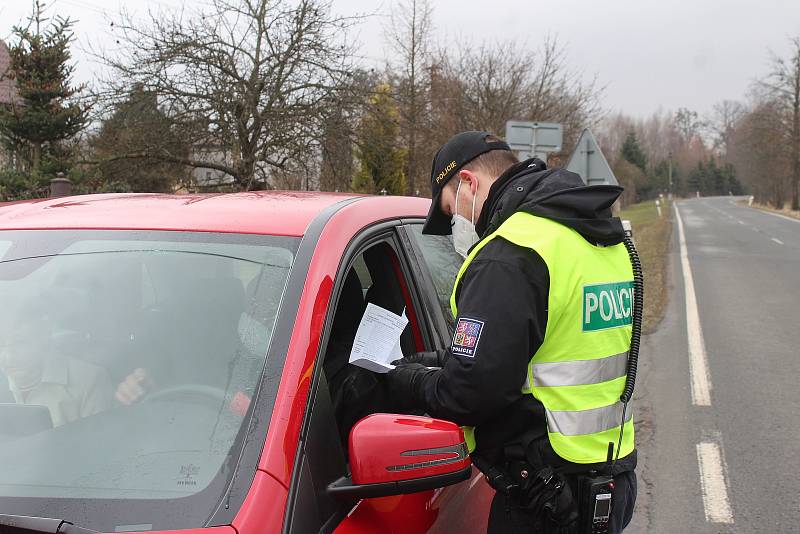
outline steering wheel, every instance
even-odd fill
[[[177,384],[179,385],[170,386],[148,394],[141,400],[144,402],[151,402],[171,397],[176,397],[188,395],[196,395],[204,397],[208,401],[212,400],[217,404],[223,403],[226,399],[226,394],[224,390],[220,388],[212,386],[199,384]]]

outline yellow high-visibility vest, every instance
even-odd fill
[[[625,385],[628,353],[630,346],[634,293],[632,266],[624,244],[603,247],[591,244],[576,231],[552,220],[517,211],[494,232],[483,239],[471,250],[457,276],[451,298],[451,312],[457,317],[456,292],[462,277],[477,254],[494,238],[501,237],[519,246],[532,249],[544,259],[549,272],[548,320],[543,342],[530,360],[522,393],[533,395],[545,408],[549,441],[556,453],[565,460],[576,463],[600,463],[606,461],[609,441],[617,448],[623,417],[623,405],[619,399]],[[624,429],[619,458],[630,454],[634,448],[634,426],[629,402],[625,415]],[[475,450],[474,429],[464,428],[470,450]]]

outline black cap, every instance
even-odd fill
[[[441,211],[439,203],[442,190],[451,178],[465,165],[480,155],[493,150],[510,150],[509,145],[503,141],[485,139],[493,134],[485,131],[467,131],[455,135],[440,148],[434,157],[431,174],[432,202],[423,230],[423,234],[431,234],[446,235],[451,234],[451,218]]]

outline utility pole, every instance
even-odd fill
[[[792,115],[792,129],[791,133],[792,145],[791,149],[792,159],[792,191],[791,210],[800,210],[800,39],[794,40],[795,48],[795,55],[793,59],[793,67],[791,73],[793,77],[792,97],[791,101]]]
[[[673,188],[672,167],[672,154],[671,150],[668,154],[668,187],[669,199],[672,199]]]

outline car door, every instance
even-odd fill
[[[404,307],[411,325],[401,340],[404,353],[437,348],[444,345],[447,334],[438,299],[434,298],[423,269],[403,232],[398,230],[399,221],[375,227],[356,238],[341,262],[326,316],[325,332],[319,348],[314,377],[292,481],[284,532],[331,532],[350,534],[360,532],[391,532],[406,533],[451,532],[457,529],[465,533],[485,532],[489,501],[481,503],[477,497],[484,478],[475,470],[471,479],[454,486],[410,494],[362,500],[358,502],[338,502],[325,492],[328,485],[347,472],[346,428],[342,430],[342,416],[336,404],[340,397],[335,393],[341,379],[335,373],[342,368],[328,359],[336,337],[334,330],[354,328],[337,320],[339,313],[360,317],[360,303],[343,303],[345,298],[372,302],[399,314]],[[347,350],[342,354],[333,359],[347,359]],[[345,417],[348,425],[354,421]]]
[[[326,315],[324,332],[320,342],[291,483],[283,531],[289,533],[326,532],[357,532],[360,524],[368,531],[392,531],[395,525],[402,525],[402,532],[424,533],[435,520],[436,512],[426,508],[433,491],[354,503],[338,501],[327,493],[327,486],[347,473],[347,438],[350,427],[371,410],[360,410],[362,404],[369,406],[370,399],[357,387],[376,388],[370,372],[352,373],[360,370],[347,363],[350,349],[346,343],[352,340],[367,302],[383,307],[398,315],[405,311],[410,325],[400,338],[403,352],[407,354],[435,346],[425,306],[420,302],[416,288],[411,284],[410,268],[395,231],[398,221],[372,226],[353,240],[340,261]],[[361,395],[344,410],[338,403],[352,399],[354,392]],[[349,387],[347,396],[339,393],[341,387]]]
[[[423,220],[418,221],[408,221],[398,230],[410,263],[414,265],[415,284],[419,291],[426,296],[425,301],[432,319],[431,326],[438,330],[437,338],[441,344],[438,348],[449,348],[453,336],[454,320],[450,308],[450,298],[454,282],[464,259],[454,251],[451,236],[428,235],[422,234]],[[464,483],[444,489],[440,497],[441,515],[429,532],[462,532],[466,533],[485,532],[490,507],[494,492],[480,472],[474,468],[473,477]]]
[[[482,474],[475,468],[470,479],[455,485],[414,494],[361,500],[336,532],[348,534],[374,532],[415,533],[447,533],[458,532],[466,534],[485,534],[493,491],[486,483]],[[450,296],[444,297],[447,273],[439,277],[440,289],[436,287],[427,264],[421,259],[423,255],[420,248],[415,245],[407,227],[417,225],[413,223],[397,227],[398,252],[402,255],[403,278],[409,297],[416,305],[419,328],[428,332],[428,340],[424,350],[447,347],[452,337],[450,323],[443,312],[444,303]],[[440,243],[441,264],[449,262],[448,271],[454,278],[460,263],[454,265],[448,251],[452,251],[452,244],[447,247]]]
[[[412,533],[421,532],[442,534],[456,532],[467,534],[482,534],[486,532],[489,511],[494,492],[487,484],[484,477],[476,468],[470,479],[455,485],[414,494],[362,500],[338,532],[381,532]],[[429,331],[429,342],[424,350],[430,350],[449,347],[452,336],[452,319],[449,310],[449,292],[446,286],[451,287],[462,261],[453,251],[451,243],[446,237],[429,245],[437,249],[425,250],[416,243],[412,234],[417,231],[421,235],[421,222],[404,221],[404,225],[396,227],[398,241],[403,256],[404,278],[409,294],[418,307],[417,315],[421,329]],[[434,279],[428,263],[424,259],[427,253],[437,257],[435,263],[441,270]],[[444,313],[446,305],[448,312]]]

